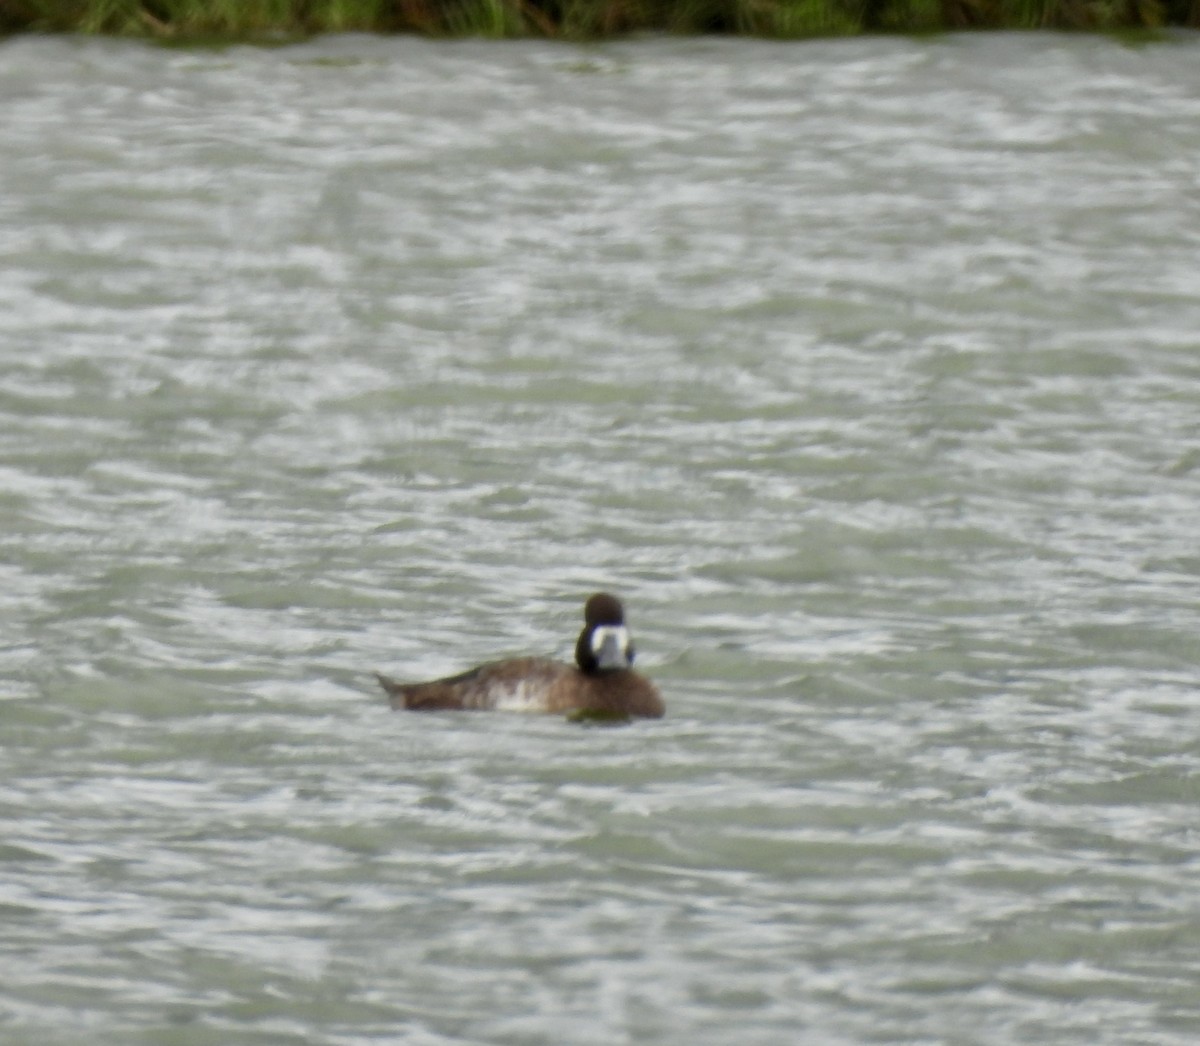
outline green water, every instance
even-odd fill
[[[1200,506],[1200,301],[1195,292],[1200,73],[1192,40],[1134,51],[1093,38],[1003,37],[801,45],[652,40],[588,49],[343,37],[280,50],[169,51],[109,42],[19,39],[0,48],[0,329],[0,1040],[17,1044],[809,1044],[1190,1045],[1200,1031],[1196,807],[1200,780],[1197,510]],[[571,656],[582,597],[601,587],[625,596],[642,668],[665,692],[667,719],[618,729],[521,716],[394,714],[374,687],[372,670],[419,680],[514,652]]]

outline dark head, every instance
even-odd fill
[[[634,660],[634,649],[629,631],[625,624],[623,606],[616,597],[606,593],[597,593],[587,601],[584,612],[585,626],[579,637],[576,648],[576,661],[582,672],[591,673],[629,669]]]

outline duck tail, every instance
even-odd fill
[[[402,692],[403,688],[401,684],[380,673],[376,672],[375,677],[385,692],[393,699],[402,698]]]

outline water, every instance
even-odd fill
[[[15,1044],[813,1044],[1192,1044],[1200,1032],[1200,621],[1196,517],[1200,506],[1199,69],[1195,36],[1134,50],[1103,38],[991,35],[803,44],[648,39],[590,48],[349,37],[272,50],[179,51],[100,41],[18,39],[0,45],[0,731],[0,1039]],[[663,722],[590,730],[549,718],[389,713],[370,670],[421,679],[506,653],[571,653],[582,597],[603,586],[626,596],[644,667],[668,698]]]

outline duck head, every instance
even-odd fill
[[[585,674],[631,669],[635,653],[630,633],[625,623],[623,606],[617,598],[607,593],[599,593],[592,596],[585,605],[585,626],[577,642],[575,655],[578,666]]]

